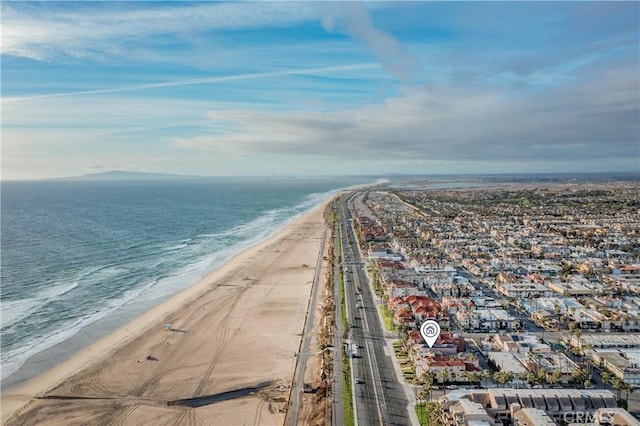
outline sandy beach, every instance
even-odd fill
[[[282,424],[317,262],[325,228],[323,206],[303,216],[267,240],[241,253],[191,287],[170,298],[112,334],[85,348],[71,359],[1,396],[2,423],[8,425],[111,425],[115,424],[140,425],[207,425]],[[184,406],[181,400],[204,397],[191,402],[195,407]]]

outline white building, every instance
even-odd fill
[[[532,297],[550,297],[553,295],[553,291],[546,285],[532,282],[504,282],[496,284],[495,289],[498,293],[502,294],[507,297],[520,299]]]

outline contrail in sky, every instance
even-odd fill
[[[333,72],[380,68],[380,65],[375,63],[362,63],[349,65],[298,69],[246,74],[210,77],[153,83],[122,87],[71,92],[56,93],[23,97],[7,98],[3,99],[4,102],[16,102],[52,98],[98,94],[103,94],[135,91],[158,88],[173,87],[214,83],[241,80],[245,80],[266,78],[292,75],[315,74],[329,73]]]

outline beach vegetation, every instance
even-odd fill
[[[332,224],[334,224],[338,221],[339,217],[339,213],[332,209],[329,209],[327,212],[326,217],[328,222]]]

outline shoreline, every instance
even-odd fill
[[[180,291],[109,334],[83,348],[68,360],[21,384],[2,393],[2,423],[18,421],[13,413],[29,417],[45,411],[42,406],[57,405],[48,400],[33,400],[34,396],[57,394],[76,398],[75,402],[67,402],[61,405],[74,405],[74,410],[63,415],[61,422],[71,423],[95,420],[95,404],[77,398],[126,398],[136,397],[161,401],[181,399],[233,390],[235,385],[248,387],[267,380],[281,388],[288,385],[294,373],[295,356],[310,294],[315,262],[320,250],[320,238],[326,226],[323,214],[334,194],[316,207],[294,219],[277,232],[236,254],[196,283]],[[236,374],[229,381],[207,380],[226,363],[236,364]],[[265,408],[258,400],[251,415],[270,415],[274,420],[285,415],[273,411],[278,397]],[[145,419],[158,411],[182,411],[184,406],[153,410],[141,402],[135,411]],[[233,406],[235,401],[227,401],[196,409],[212,413],[224,406]],[[224,410],[231,422],[244,421],[243,410]],[[125,382],[137,374],[143,374],[149,386]],[[171,378],[185,385],[181,390],[169,388],[162,383]],[[206,331],[214,331],[220,326],[227,331],[216,342]],[[113,375],[101,375],[104,369],[118,370],[120,383],[113,383]],[[171,361],[180,362],[183,356],[188,359],[182,369],[171,365]],[[205,368],[209,350],[219,356]],[[262,364],[274,364],[264,372],[250,370]],[[249,399],[264,400],[266,392],[260,392],[261,397],[243,397],[244,404]],[[204,373],[205,379],[196,386],[193,378]],[[164,330],[164,323],[172,323],[172,331]],[[269,350],[277,352],[273,357],[264,357]],[[162,354],[156,358],[150,354],[145,358],[147,351]],[[244,350],[234,355],[234,346]],[[256,325],[265,333],[256,332]],[[137,371],[142,364],[145,372]],[[229,374],[221,370],[220,377]],[[159,362],[149,361],[149,356]]]
[[[139,298],[119,307],[107,316],[87,325],[66,339],[28,357],[19,368],[1,381],[0,394],[7,393],[27,383],[36,377],[71,359],[74,355],[97,341],[110,335],[153,308],[169,300],[176,295],[188,289],[215,272],[226,264],[245,251],[268,240],[303,216],[326,204],[338,193],[330,194],[318,204],[308,210],[297,214],[283,221],[280,228],[276,228],[266,235],[257,239],[242,241],[228,253],[211,263],[208,269],[186,284],[169,290],[165,288],[161,289],[161,293],[166,293],[157,297],[150,297],[144,294]]]
[[[174,295],[154,299],[149,299],[139,302],[134,301],[119,308],[110,315],[86,326],[81,330],[67,339],[31,356],[13,373],[4,379],[2,385],[2,394],[10,392],[20,387],[42,374],[69,360],[83,349],[110,335],[153,308],[169,300]],[[182,289],[177,290],[176,294],[189,288],[193,283]],[[204,275],[214,272],[214,270]]]

